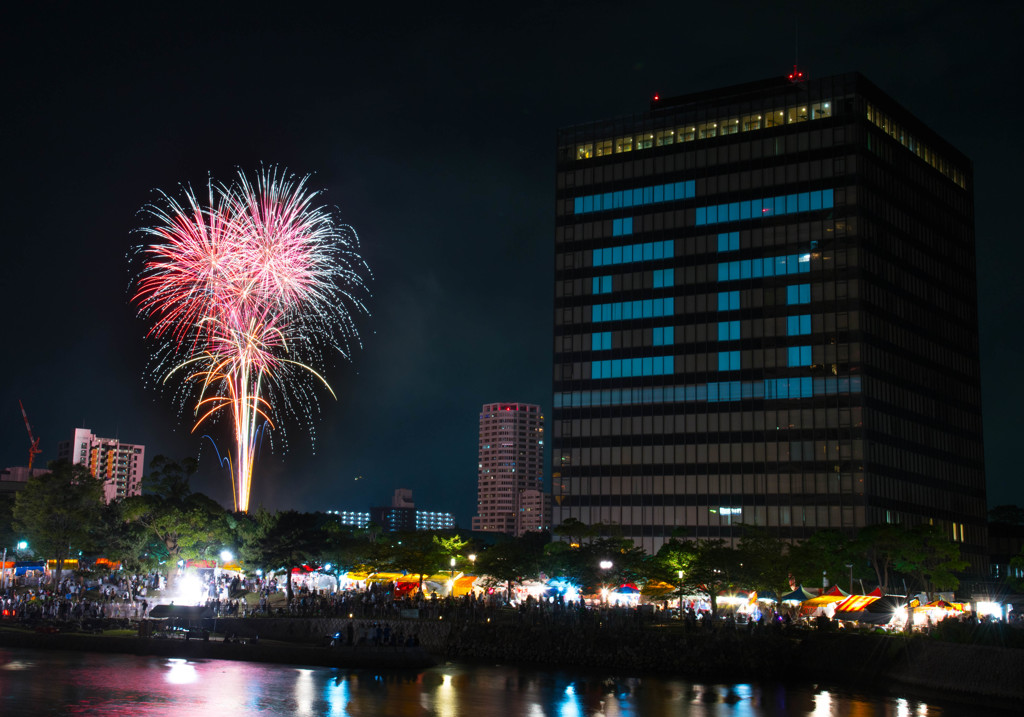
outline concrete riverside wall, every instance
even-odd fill
[[[423,648],[429,652],[444,653],[452,623],[440,620],[388,619],[310,618],[231,618],[217,619],[214,628],[218,633],[234,634],[241,638],[251,638],[258,635],[261,639],[269,639],[318,645],[324,643],[326,636],[340,632],[344,637],[347,626],[351,621],[357,638],[363,629],[372,631],[376,626],[390,626],[392,633],[415,634]],[[211,620],[203,623],[209,625]]]
[[[897,635],[844,634],[810,631],[763,631],[749,635],[743,631],[667,631],[656,628],[608,630],[591,626],[587,629],[501,625],[471,625],[451,632],[445,655],[449,659],[489,662],[511,662],[553,667],[579,667],[667,673],[690,679],[717,681],[803,681],[862,686],[875,690],[901,685],[954,698],[983,697],[998,702],[1024,701],[1024,650],[942,642],[926,638]]]

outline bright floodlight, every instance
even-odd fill
[[[20,550],[26,550],[28,549],[28,545],[27,541],[22,540],[24,541],[19,541],[17,544],[17,549]]]
[[[234,557],[232,553],[227,550],[223,550],[220,554],[221,560],[226,563],[231,561]]]
[[[613,565],[611,561],[607,560],[604,560],[599,563],[599,567],[603,570],[607,570],[611,569]]]

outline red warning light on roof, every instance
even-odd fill
[[[653,96],[653,101],[657,102],[658,101],[660,100],[660,94],[656,93]]]

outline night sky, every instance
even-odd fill
[[[985,2],[983,12],[961,2],[799,3],[771,9],[767,3],[729,3],[714,11],[686,3],[547,2],[496,6],[481,4],[372,4],[382,10],[321,10],[308,3],[266,12],[256,2],[237,5],[166,3],[125,14],[77,6],[69,11],[26,2],[0,20],[3,86],[2,336],[0,411],[0,467],[27,464],[28,439],[17,404],[23,400],[47,462],[76,425],[146,446],[147,457],[199,455],[202,467],[192,486],[231,506],[230,482],[168,396],[145,387],[146,328],[129,304],[129,248],[141,242],[139,209],[165,191],[273,163],[307,175],[344,222],[355,226],[374,276],[362,351],[326,370],[339,401],[324,397],[315,446],[296,428],[288,432],[288,452],[264,452],[255,470],[252,504],[274,509],[363,509],[388,502],[395,488],[411,488],[418,508],[452,511],[464,527],[475,511],[477,418],[482,403],[498,401],[538,402],[550,416],[555,135],[560,126],[646,110],[651,94],[677,95],[786,74],[798,50],[801,67],[816,77],[858,69],[974,160],[985,440],[990,505],[1024,502],[1019,454],[1024,383],[1014,370],[1023,354],[1024,245],[1018,220],[1022,106],[1018,71],[1024,3]]]

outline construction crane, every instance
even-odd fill
[[[32,430],[26,412],[20,399],[19,400],[19,404],[30,440],[28,470],[29,468],[29,476],[31,476],[32,467],[35,456],[41,453],[39,446],[40,439],[33,436]]]

